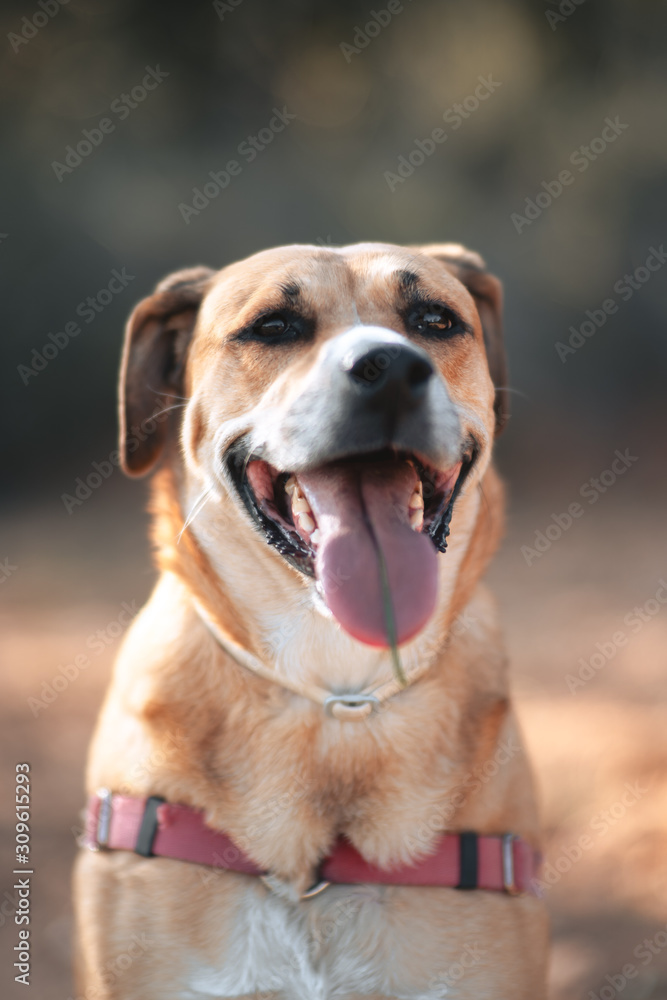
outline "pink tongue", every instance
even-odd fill
[[[367,466],[352,464],[335,465],[297,476],[315,515],[320,532],[315,568],[329,608],[340,623],[354,638],[373,646],[388,647],[389,643],[378,556],[378,546],[384,558],[398,643],[404,643],[417,634],[429,619],[435,607],[437,592],[437,555],[431,540],[410,527],[407,510],[410,497],[418,480],[411,464],[386,461]]]

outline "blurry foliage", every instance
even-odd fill
[[[546,15],[560,4],[535,0],[413,0],[348,63],[341,49],[384,3],[245,0],[219,17],[213,4],[142,4],[124,0],[71,0],[15,54],[7,39],[0,72],[5,144],[0,249],[4,325],[4,466],[17,471],[3,483],[13,496],[46,482],[63,487],[114,447],[116,373],[124,319],[135,302],[167,271],[198,262],[218,266],[271,245],[293,242],[384,240],[398,243],[456,239],[479,249],[506,284],[508,340],[516,413],[502,446],[504,462],[528,478],[536,466],[559,473],[566,461],[587,468],[617,446],[634,445],[656,425],[665,377],[665,272],[657,274],[563,365],[553,346],[611,294],[612,285],[666,238],[667,76],[665,69],[666,7],[665,3],[585,0],[552,29]],[[574,149],[599,135],[606,116],[618,116],[630,126],[535,222],[518,235],[509,218],[565,167]],[[274,107],[285,106],[298,116],[199,216],[186,225],[177,207],[236,155],[239,143],[268,124]],[[170,75],[61,183],[50,166],[108,113],[111,101],[141,82],[146,66],[158,65]],[[16,369],[75,317],[77,304],[107,285],[113,267],[137,276],[41,373],[24,385]],[[443,112],[474,92],[480,74],[503,84],[393,193],[383,175],[442,123]],[[35,4],[5,2],[0,18],[2,42],[40,8]]]

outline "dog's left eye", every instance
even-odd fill
[[[408,324],[414,331],[421,334],[446,335],[462,332],[462,325],[456,315],[446,308],[433,304],[426,304],[414,308],[407,316]]]

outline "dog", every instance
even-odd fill
[[[297,245],[268,250],[216,271],[200,266],[170,275],[134,309],[127,326],[120,383],[120,455],[131,477],[154,471],[150,501],[159,581],[124,640],[89,755],[87,834],[75,868],[78,992],[86,1000],[180,1000],[202,998],[538,1000],[544,997],[548,931],[544,902],[535,891],[540,838],[533,784],[508,692],[507,668],[493,601],[480,580],[503,530],[503,488],[491,462],[494,440],[508,419],[508,394],[501,321],[502,287],[477,254],[455,244],[408,247],[370,243],[337,248]]]

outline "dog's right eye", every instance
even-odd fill
[[[283,310],[263,314],[233,336],[234,340],[246,342],[250,341],[259,342],[266,345],[274,345],[289,344],[309,338],[313,333],[315,325],[314,320],[291,310]]]
[[[305,332],[305,323],[298,317],[280,313],[273,313],[261,317],[246,331],[243,339],[251,339],[269,343],[278,343],[289,342],[300,338]]]
[[[283,316],[277,314],[263,318],[255,325],[254,330],[260,336],[272,338],[281,336],[288,332],[289,328],[289,324]]]

